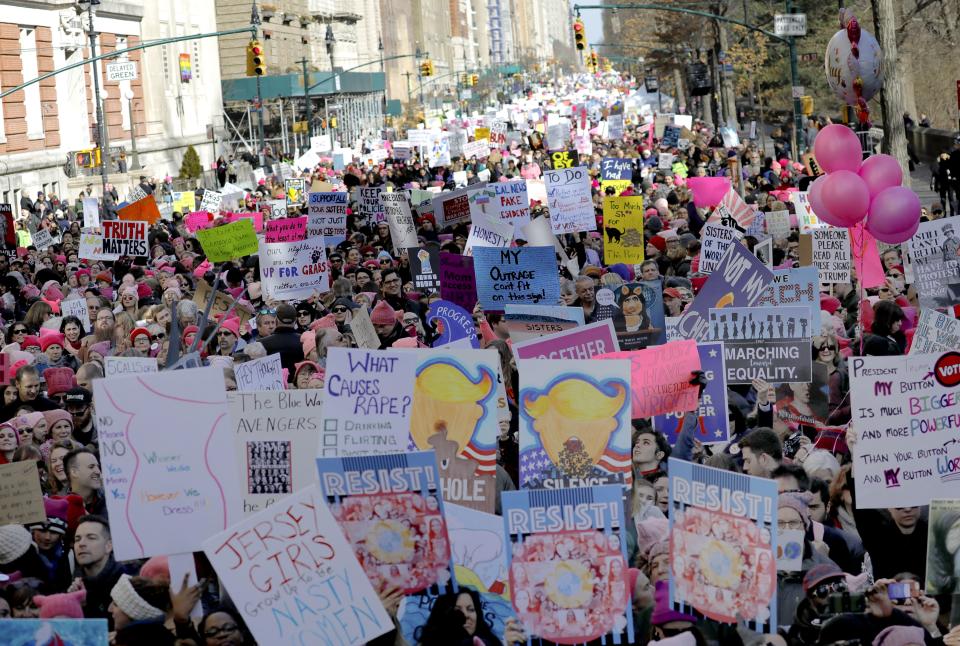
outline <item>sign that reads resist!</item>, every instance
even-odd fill
[[[148,256],[148,223],[144,221],[118,221],[106,221],[102,223],[103,231],[102,253],[107,254],[114,254],[122,256]]]

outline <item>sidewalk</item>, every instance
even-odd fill
[[[921,162],[911,174],[911,187],[917,194],[920,199],[921,205],[929,209],[934,202],[939,202],[939,195],[930,188],[931,170],[928,164]]]

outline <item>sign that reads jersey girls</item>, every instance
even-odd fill
[[[144,221],[116,221],[103,221],[103,254],[117,254],[121,256],[148,256],[148,223]]]

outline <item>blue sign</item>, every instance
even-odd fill
[[[693,436],[705,444],[729,441],[729,433],[727,409],[727,391],[723,359],[723,344],[719,342],[699,343],[697,347],[707,384],[701,397],[697,427]],[[653,421],[654,429],[666,436],[671,446],[675,445],[683,425],[684,411],[654,416]]]
[[[533,304],[554,305],[560,302],[560,291],[556,253],[553,246],[500,248],[496,247],[473,247],[473,255],[478,299],[483,309],[488,312],[504,312],[506,304]]]

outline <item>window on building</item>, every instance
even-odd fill
[[[200,61],[201,63],[200,54],[200,42],[194,39],[191,43],[192,68],[193,80],[195,83],[199,83],[202,79]],[[199,27],[195,25],[192,29],[196,32],[200,31]]]
[[[36,39],[36,29],[32,27],[21,27],[19,33],[20,53],[22,69],[22,76],[25,82],[36,78],[39,74]],[[26,116],[28,138],[33,139],[43,138],[44,134],[40,92],[40,86],[38,82],[24,89],[24,100]]]

